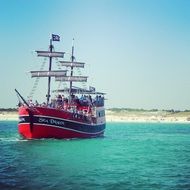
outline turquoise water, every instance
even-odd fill
[[[91,139],[57,140],[53,139],[43,140],[22,140],[17,133],[17,122],[0,122],[0,190],[13,189],[38,189],[42,190],[53,189],[83,189],[102,189],[115,190],[119,189],[134,190],[153,190],[157,189],[166,190],[190,190],[190,124],[162,124],[158,123],[154,124],[140,123],[108,123],[104,138]]]

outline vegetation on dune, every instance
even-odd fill
[[[17,108],[0,108],[0,112],[16,112],[17,110]]]
[[[190,112],[190,110],[183,110],[185,111],[170,109],[164,109],[160,110],[156,109],[150,109],[148,110],[140,108],[141,109],[135,108],[111,108],[107,109],[108,111],[117,112],[161,112],[176,113],[181,113]]]
[[[173,113],[186,112],[190,112],[190,110],[183,110],[185,111],[170,109],[161,109],[163,110],[155,109],[151,109],[135,108],[110,108],[106,110],[109,110],[107,111],[120,112],[126,112],[124,111],[131,112],[129,111],[134,112],[156,112],[160,111]],[[1,113],[3,111],[11,112],[14,111],[17,111],[17,108],[0,108]]]

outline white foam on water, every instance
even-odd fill
[[[6,142],[4,141],[8,142],[12,142],[25,141],[29,141],[26,139],[21,139],[13,137],[6,137],[8,138],[4,137],[2,137],[1,136],[0,141],[2,141]]]

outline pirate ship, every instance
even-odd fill
[[[68,61],[63,60],[65,52],[55,52],[53,42],[56,41],[60,41],[60,36],[52,34],[48,51],[36,51],[38,57],[44,57],[49,59],[49,65],[48,70],[31,71],[31,77],[34,77],[38,80],[43,77],[47,77],[47,90],[46,101],[40,104],[37,100],[34,104],[32,100],[25,99],[15,88],[15,90],[19,98],[19,103],[18,112],[19,114],[18,131],[20,135],[27,139],[52,138],[87,138],[103,136],[106,124],[105,118],[104,97],[105,93],[97,92],[94,87],[84,88],[74,86],[73,83],[87,83],[87,76],[80,76],[74,75],[74,69],[84,68],[85,63],[76,61],[74,55],[74,44],[72,47],[71,59]],[[62,83],[63,82],[68,84],[68,87],[51,91],[51,86],[53,77],[56,82]],[[63,59],[58,61],[61,66],[61,69],[57,70],[52,69],[54,60]],[[63,67],[67,69],[62,69]]]

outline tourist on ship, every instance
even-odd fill
[[[57,98],[57,107],[61,107],[62,105],[62,96],[59,94]]]

